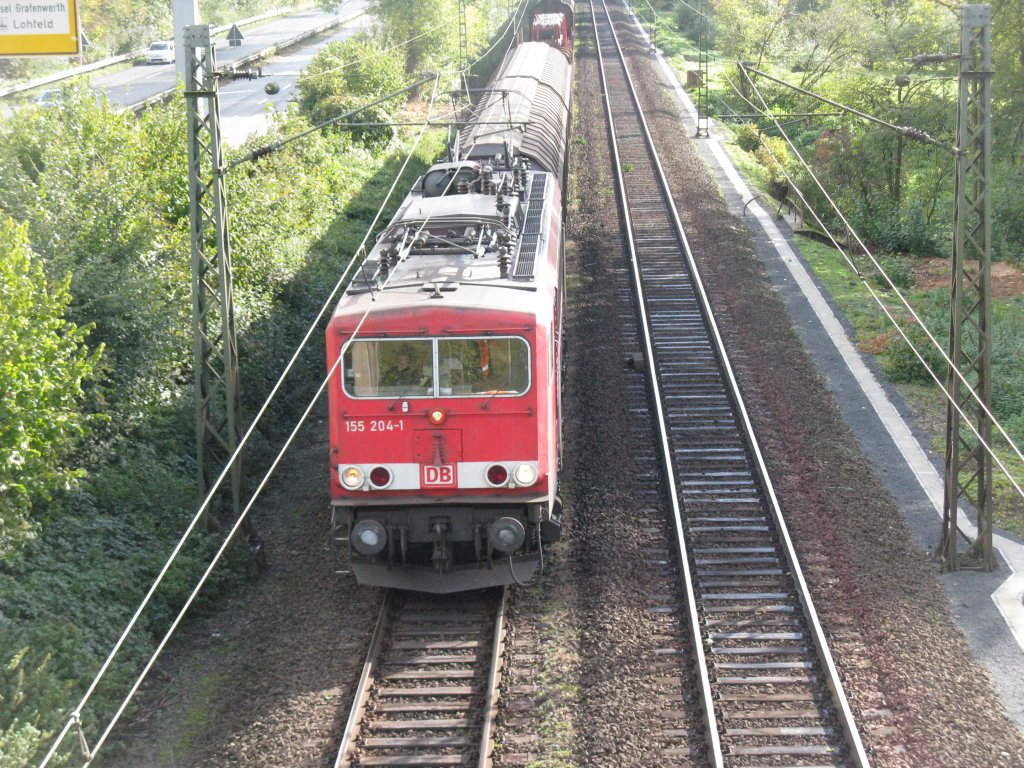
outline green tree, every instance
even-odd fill
[[[783,50],[788,30],[786,22],[790,12],[790,0],[718,0],[715,4],[716,39],[726,54],[735,59],[752,60],[760,68],[765,57],[775,56]]]
[[[101,351],[88,352],[85,341],[88,332],[63,318],[70,300],[67,282],[49,283],[28,245],[26,229],[7,217],[0,217],[0,394],[4,403],[0,413],[0,558],[8,554],[30,531],[30,514],[34,503],[47,500],[54,491],[71,485],[82,474],[66,460],[88,424],[82,412],[82,383],[92,375]]]
[[[180,369],[191,346],[187,182],[183,108],[179,100],[159,113],[152,111],[138,118],[130,113],[113,114],[94,102],[90,94],[75,91],[60,110],[24,110],[6,124],[0,144],[0,205],[18,220],[28,222],[31,244],[52,280],[72,279],[68,318],[80,326],[91,325],[90,343],[106,345],[103,383],[104,410],[140,425],[143,414],[168,397],[168,377]]]
[[[459,48],[458,39],[458,4],[453,0],[374,0],[370,10],[382,24],[384,41],[389,45],[398,45],[404,48],[405,70],[410,76],[423,70],[449,64],[456,60]]]
[[[90,58],[94,60],[101,57],[127,53],[139,49],[151,41],[163,38],[170,38],[173,34],[172,20],[168,5],[160,0],[95,0],[81,4],[81,23],[90,40]]]
[[[399,59],[383,46],[381,42],[366,35],[360,35],[344,41],[332,43],[320,49],[298,81],[300,111],[314,124],[325,122],[397,91],[405,85],[406,78]],[[372,148],[384,147],[393,137],[395,131],[391,127],[379,126],[347,129],[354,139]],[[348,122],[390,122],[392,113],[387,103],[361,111],[353,116]]]
[[[804,88],[811,89],[830,72],[840,68],[862,49],[868,20],[858,4],[840,0],[835,2],[825,3],[797,14],[790,21],[792,50],[790,55],[792,59],[791,68],[802,73],[797,84]]]
[[[1005,156],[1014,166],[1019,165],[1023,156],[1024,140],[1024,37],[1021,32],[1024,27],[1024,5],[1017,0],[994,0],[992,4],[993,12],[992,43],[994,60],[997,72],[992,84],[993,89],[994,115],[993,126],[997,147],[1002,143]]]

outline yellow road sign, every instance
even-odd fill
[[[78,55],[81,51],[81,41],[76,0],[0,0],[0,56]]]

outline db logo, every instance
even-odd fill
[[[456,484],[456,468],[454,464],[437,466],[431,465],[422,465],[422,486],[427,487],[454,487]]]

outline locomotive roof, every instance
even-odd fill
[[[563,14],[559,13],[539,13],[534,16],[533,22],[534,26],[557,26],[562,24],[565,18]]]
[[[545,13],[553,13],[566,14],[569,28],[573,26],[574,7],[574,0],[541,0],[532,7],[536,16]]]
[[[431,197],[407,197],[392,221],[393,225],[400,222],[412,226],[424,223],[431,228],[461,222],[487,221],[497,223],[504,218],[497,209],[494,195],[472,194]]]
[[[462,163],[434,165],[417,183],[378,240],[338,304],[335,315],[360,315],[368,310],[424,309],[433,303],[436,308],[489,308],[502,311],[533,311],[538,293],[545,295],[539,306],[549,305],[555,277],[547,267],[552,203],[558,201],[559,190],[546,173],[520,171],[519,178],[526,183],[509,186],[514,173],[499,173],[486,183],[474,182],[485,190],[428,196],[424,193],[425,181],[435,170],[481,170],[475,163]]]

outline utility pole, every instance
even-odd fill
[[[216,62],[210,25],[190,25],[184,29],[186,68],[185,92],[188,126],[188,147],[193,313],[195,412],[199,496],[203,499],[238,446],[241,436],[241,414],[237,348],[234,322],[231,263],[224,182]],[[230,504],[231,520],[237,519],[241,506],[242,467],[240,457],[232,465],[230,475],[231,494]],[[228,499],[222,494],[224,512],[228,511]],[[252,536],[247,522],[245,532]]]
[[[186,54],[184,37],[185,29],[190,26],[199,24],[201,19],[198,6],[198,0],[172,0],[175,53],[175,71],[177,75],[177,79],[186,83],[188,79],[187,63],[189,59]]]
[[[947,376],[948,403],[947,412],[943,530],[937,554],[945,572],[971,568],[990,572],[994,567],[992,544],[992,461],[987,446],[991,445],[992,426],[991,411],[992,378],[990,337],[991,251],[991,107],[991,8],[987,5],[964,5],[962,11],[955,199],[949,352],[952,363]],[[972,540],[958,528],[959,501],[965,500],[977,511],[977,537]],[[980,403],[966,389],[957,372],[977,391]]]
[[[463,77],[468,80],[468,37],[466,11],[466,0],[459,0],[458,4],[459,20],[460,70],[463,74]]]
[[[709,68],[709,55],[710,35],[708,14],[709,10],[707,0],[701,0],[698,9],[699,23],[698,46],[699,63],[698,72],[699,82],[697,86],[697,105],[696,132],[695,137],[709,137],[709,92],[708,88]]]

